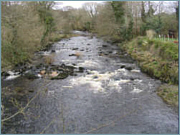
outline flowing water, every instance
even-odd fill
[[[164,103],[161,98],[157,96],[155,91],[161,83],[160,81],[153,79],[141,72],[139,68],[134,61],[120,50],[118,46],[104,41],[98,38],[86,34],[80,36],[62,40],[54,44],[51,49],[54,55],[54,60],[53,65],[60,65],[65,64],[77,68],[81,67],[83,71],[74,73],[75,74],[64,79],[54,80],[43,78],[41,78],[30,80],[22,76],[17,76],[17,78],[2,80],[2,90],[3,96],[2,100],[3,120],[2,133],[22,133],[35,134],[44,133],[49,134],[72,133],[76,134],[87,133],[95,134],[108,133],[114,134],[131,133],[143,134],[150,133],[154,134],[163,133],[178,133],[178,114]],[[17,112],[24,107],[25,107],[23,111],[8,120],[4,120]],[[49,55],[51,54],[46,52],[45,54]]]

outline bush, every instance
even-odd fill
[[[156,32],[152,30],[147,30],[146,33],[146,37],[147,35],[148,39],[153,39],[156,34]]]
[[[33,53],[48,44],[49,40],[50,34],[54,29],[54,20],[51,14],[52,10],[43,10],[43,8],[36,2],[25,2],[22,4],[16,4],[16,2],[13,2],[15,3],[9,6],[4,4],[2,10],[2,26],[2,56],[1,61],[2,59],[2,69],[6,69],[8,65],[12,67],[17,64],[20,63],[24,62],[34,55],[33,54]],[[41,10],[38,9],[41,7]]]

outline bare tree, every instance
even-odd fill
[[[94,2],[89,2],[91,3],[85,3],[83,6],[83,7],[88,13],[91,18],[95,17],[98,13],[98,8],[97,10],[98,4]]]

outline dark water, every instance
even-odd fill
[[[30,103],[28,107],[24,110],[24,114],[19,114],[8,120],[3,122],[2,133],[30,133],[38,134],[41,133],[51,134],[68,133],[79,133],[104,134],[109,133],[113,134],[132,133],[142,134],[150,133],[154,134],[173,133],[178,133],[178,114],[168,107],[155,92],[157,88],[161,83],[160,81],[153,79],[142,73],[133,60],[126,55],[115,45],[113,45],[95,37],[92,38],[87,36],[78,36],[55,43],[52,48],[55,52],[54,64],[59,65],[63,63],[67,65],[72,65],[76,67],[83,67],[85,70],[81,73],[77,73],[77,76],[68,76],[68,78],[60,80],[50,80],[41,78],[33,80],[29,80],[23,77],[19,77],[15,79],[6,81],[2,81],[2,91],[3,95],[2,104],[4,105],[4,109],[3,119],[8,117],[17,112],[20,106],[24,107],[30,99],[34,98]],[[14,106],[10,100],[12,98],[17,100],[14,100]],[[70,56],[75,53],[79,56]]]

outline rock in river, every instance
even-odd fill
[[[39,78],[36,74],[30,73],[26,73],[24,76],[28,79],[35,79]]]
[[[62,72],[64,73],[59,73],[56,77],[52,77],[51,80],[53,80],[64,79],[68,77],[68,73],[66,72]]]

